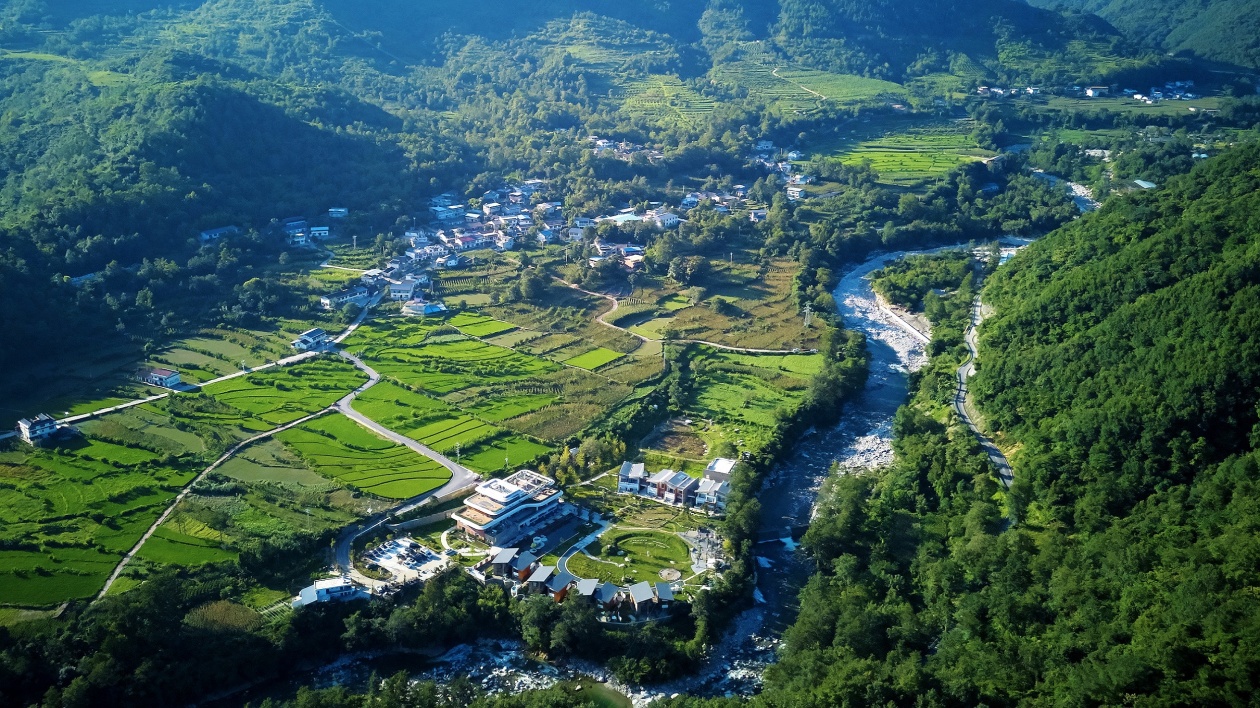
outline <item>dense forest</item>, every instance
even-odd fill
[[[1183,0],[1077,0],[1034,0],[1031,4],[1042,7],[1069,7],[1098,15],[1133,38],[1161,45],[1171,51],[1188,51],[1207,58],[1254,68],[1260,67],[1260,47],[1256,43],[1256,37],[1260,35],[1260,6],[1253,0],[1213,0],[1206,2],[1192,2]]]

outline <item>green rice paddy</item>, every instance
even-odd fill
[[[564,360],[566,364],[589,370],[594,370],[606,365],[625,356],[624,353],[618,352],[601,347]]]
[[[451,478],[449,470],[414,451],[378,437],[341,415],[329,415],[280,433],[277,437],[296,452],[315,471],[350,487],[391,499],[407,499],[440,487]]]

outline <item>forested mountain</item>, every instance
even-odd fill
[[[836,477],[807,536],[820,570],[806,588],[783,662],[773,669],[766,703],[779,706],[915,703],[919,705],[1152,703],[1244,705],[1254,696],[1260,658],[1260,580],[1255,571],[1260,552],[1260,409],[1260,146],[1251,145],[1174,179],[1162,191],[1127,196],[1033,244],[993,277],[983,294],[996,313],[982,328],[980,371],[973,384],[982,408],[1013,453],[1016,477],[1003,521],[995,485],[965,428],[948,429],[910,406],[898,414],[898,462],[884,472]]]
[[[1029,0],[1033,5],[1050,8],[1066,6],[1100,16],[1131,37],[1163,47],[1171,51],[1189,51],[1204,57],[1254,68],[1260,67],[1260,3],[1253,0],[1068,0]]]

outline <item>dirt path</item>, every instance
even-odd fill
[[[774,77],[792,84],[805,91],[823,100],[828,100],[828,97],[801,84],[783,77],[779,76],[778,72],[781,67],[777,67],[771,72]]]

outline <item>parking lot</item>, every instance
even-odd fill
[[[374,564],[392,575],[393,581],[399,584],[428,580],[446,567],[451,560],[438,551],[428,548],[408,536],[387,542],[367,553],[363,557],[363,561]]]

